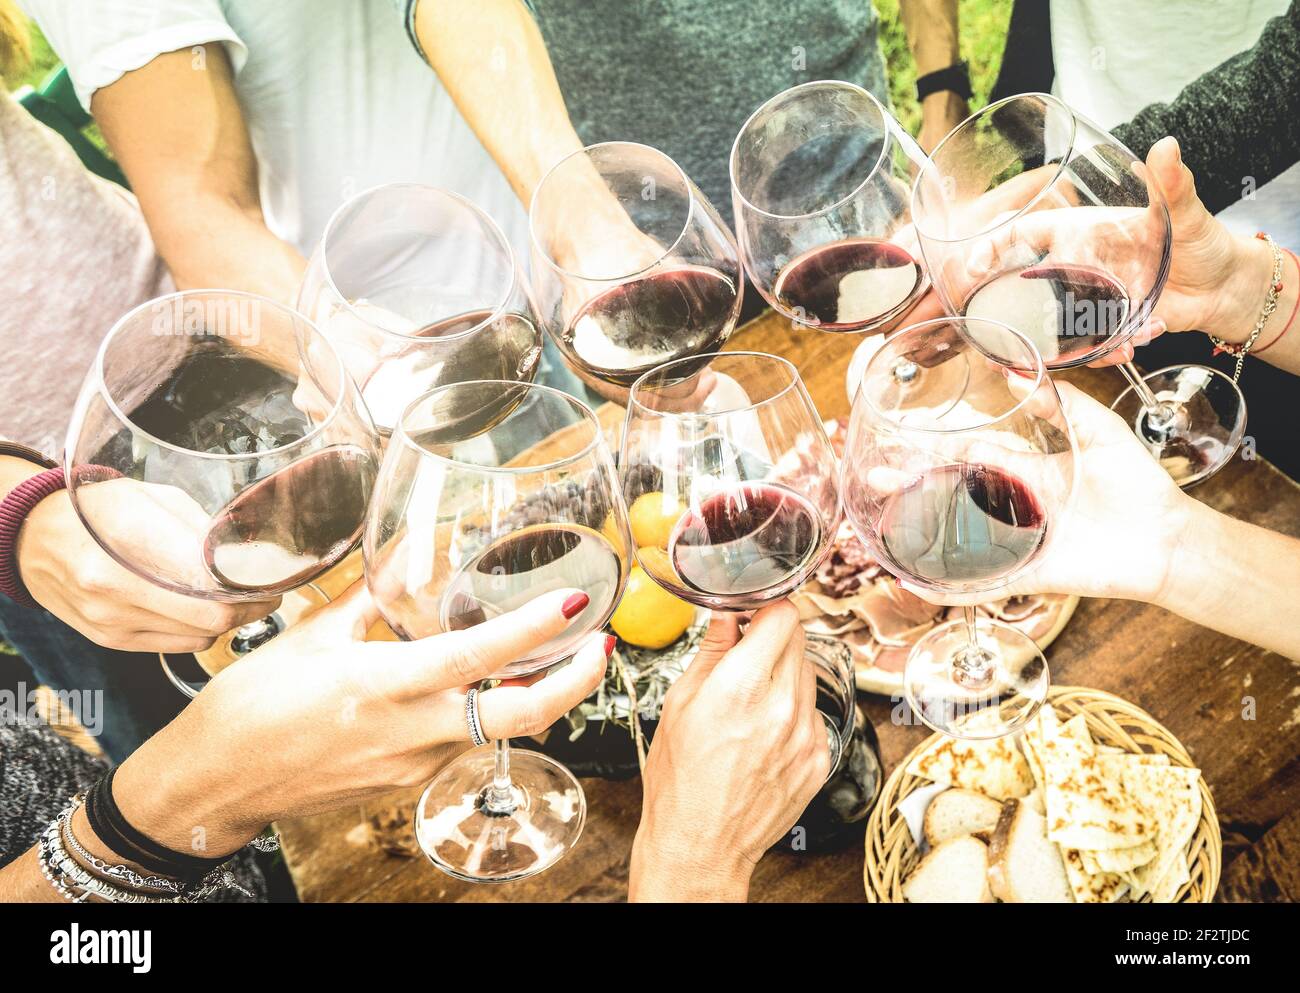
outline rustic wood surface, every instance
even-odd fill
[[[1123,601],[1085,600],[1048,653],[1055,682],[1108,689],[1149,711],[1179,737],[1203,771],[1217,804],[1225,845],[1219,900],[1300,900],[1300,666],[1277,655],[1202,628],[1155,607]],[[471,885],[451,879],[423,861],[384,854],[357,842],[360,812],[351,810],[280,824],[286,856],[303,901],[615,901],[625,898],[629,852],[640,814],[640,781],[583,780],[589,807],[588,823],[578,848],[549,871],[531,879],[502,886]],[[859,336],[799,331],[770,311],[734,334],[731,347],[768,351],[791,359],[800,369],[823,417],[846,416],[845,373]],[[862,901],[862,833],[859,829],[838,852],[820,855],[773,853],[759,862],[750,897],[757,901]],[[1238,459],[1192,493],[1218,510],[1288,534],[1300,535],[1300,486],[1264,461]],[[887,772],[926,735],[923,729],[892,725],[888,699],[860,694],[860,703],[877,730]],[[1108,404],[1124,386],[1118,371],[1079,369],[1062,376]],[[359,573],[352,560],[325,584],[336,591]],[[607,425],[617,422],[617,409],[600,411]],[[1223,609],[1232,610],[1232,591],[1224,591]]]

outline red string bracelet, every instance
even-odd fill
[[[1300,295],[1298,295],[1288,320],[1276,337],[1263,347],[1255,350],[1254,354],[1257,356],[1280,340],[1287,332],[1294,322],[1297,313],[1300,309]],[[1298,277],[1300,275],[1300,260],[1291,249],[1282,249],[1296,264]]]

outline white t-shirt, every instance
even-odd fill
[[[1286,12],[1291,0],[1051,0],[1050,17],[1055,76],[1053,94],[1103,127],[1111,128],[1129,119],[1151,103],[1172,101],[1186,85],[1232,56],[1254,46],[1267,20]],[[1265,229],[1281,244],[1300,249],[1300,166],[1294,166],[1254,192],[1253,199],[1238,201],[1218,215],[1232,230],[1249,234]],[[1147,149],[1133,149],[1143,156]]]
[[[93,93],[163,53],[218,42],[224,43],[235,71],[235,85],[258,161],[261,199],[269,228],[307,255],[314,248],[335,208],[355,193],[386,182],[418,182],[449,189],[475,202],[500,224],[521,259],[527,259],[527,217],[502,173],[460,114],[435,73],[414,51],[399,13],[389,0],[22,0],[67,66],[81,101],[88,109]]]

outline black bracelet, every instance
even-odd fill
[[[85,806],[87,817],[94,832],[111,850],[150,871],[190,883],[197,882],[214,869],[228,861],[229,856],[218,858],[204,858],[175,851],[151,839],[128,822],[113,798],[112,782],[117,770],[114,768],[88,791]]]
[[[916,88],[918,101],[922,101],[928,96],[938,92],[950,91],[965,100],[969,100],[972,95],[968,66],[964,60],[944,68],[928,73],[918,78]]]

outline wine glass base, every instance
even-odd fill
[[[970,647],[965,620],[951,621],[933,628],[911,649],[904,674],[905,692],[912,711],[923,723],[942,734],[963,739],[991,739],[1014,733],[1028,722],[1046,700],[1050,682],[1047,663],[1036,643],[1021,631],[1005,623],[980,617],[976,625],[978,646],[990,657],[992,665],[986,680],[974,685],[953,664]]]
[[[513,811],[495,815],[485,803],[493,779],[495,760],[493,744],[469,751],[446,766],[425,789],[415,810],[415,835],[420,846],[433,865],[455,878],[471,882],[506,882],[532,876],[550,867],[578,842],[585,822],[586,804],[582,787],[569,771],[554,760],[538,752],[514,749],[510,753],[510,776],[515,803]]]
[[[1207,479],[1229,462],[1240,446],[1246,427],[1246,404],[1240,390],[1231,378],[1214,369],[1195,365],[1181,365],[1164,368],[1144,377],[1144,381],[1159,401],[1175,406],[1174,417],[1166,421],[1152,421],[1131,385],[1112,404],[1110,408],[1120,415],[1180,487],[1187,488]]]
[[[283,596],[280,608],[268,617],[276,630],[269,635],[260,631],[253,638],[244,638],[242,627],[222,634],[206,651],[190,654],[159,653],[160,662],[167,678],[182,694],[191,699],[195,698],[216,674],[249,652],[330,602],[330,598],[315,584],[308,584]]]

